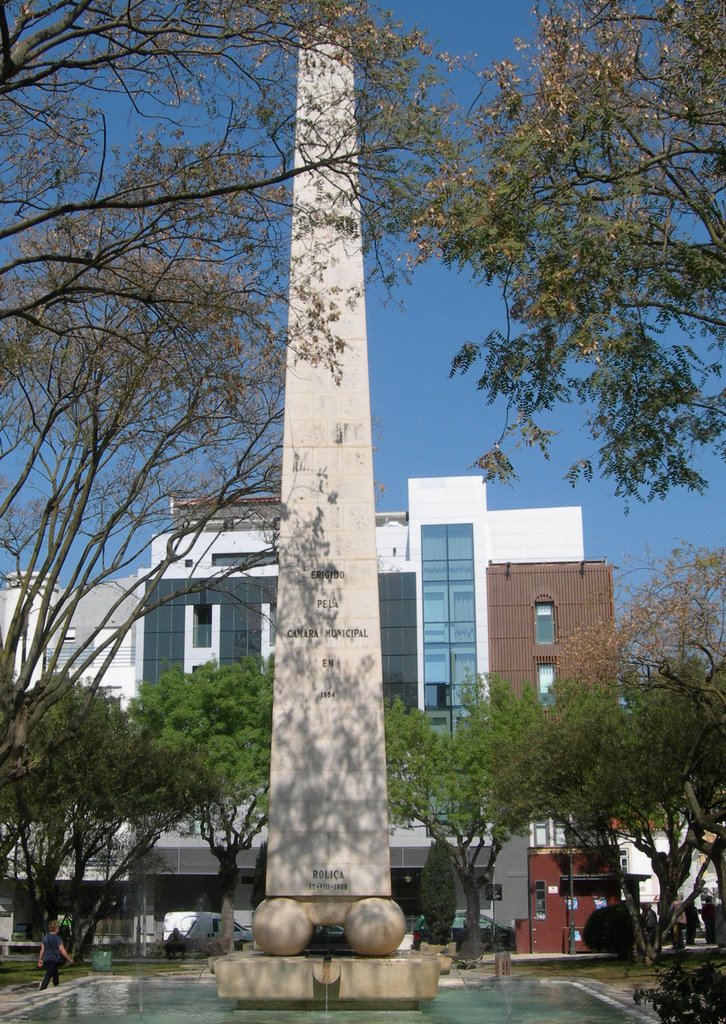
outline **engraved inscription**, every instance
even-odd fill
[[[326,628],[322,632],[322,637],[327,640],[342,640],[347,639],[351,640],[362,639],[366,639],[370,636],[368,630],[364,628],[355,627]],[[292,639],[300,639],[311,640],[320,639],[321,635],[319,630],[313,627],[301,627],[291,628],[286,631],[287,638]]]
[[[343,870],[339,868],[331,869],[312,869],[311,874],[312,881],[308,884],[310,892],[343,892],[348,890],[348,883]]]

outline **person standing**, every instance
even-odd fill
[[[57,920],[50,920],[48,927],[48,932],[41,941],[38,962],[38,967],[45,967],[45,974],[39,986],[39,990],[45,990],[52,979],[54,988],[58,986],[59,982],[58,968],[63,959],[70,964],[74,962],[72,957],[67,952],[59,932],[59,925]]]
[[[671,905],[670,915],[673,922],[671,930],[672,944],[674,950],[678,951],[685,948],[685,930],[687,921],[685,912],[682,908],[681,898],[679,893],[679,899]]]
[[[693,903],[689,903],[686,908],[685,912],[686,922],[685,928],[686,936],[686,944],[690,946],[695,943],[696,933],[699,927],[700,923],[699,915],[697,909]]]
[[[657,928],[657,917],[652,905],[647,904],[643,906],[641,914],[641,922],[644,938],[649,945],[653,945],[656,936]]]
[[[701,910],[701,916],[703,921],[705,934],[705,940],[707,944],[711,944],[715,943],[715,928],[716,906],[711,895],[704,895]]]

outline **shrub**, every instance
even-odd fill
[[[621,903],[596,910],[588,919],[584,928],[583,937],[585,943],[592,952],[607,952],[615,955],[620,959],[628,959],[632,957],[634,941],[633,926],[625,903]]]
[[[454,873],[450,852],[446,843],[436,841],[431,847],[422,873],[421,892],[422,911],[425,916],[431,943],[444,944],[449,940],[451,927],[456,910],[456,897]]]
[[[654,988],[638,990],[634,996],[636,1003],[651,1003],[663,1024],[723,1024],[726,1004],[726,975],[713,964],[707,963],[692,971],[684,971],[680,963],[676,962],[667,968],[657,972],[657,983]]]
[[[260,847],[256,858],[250,900],[250,904],[253,910],[265,899],[266,889],[267,844],[266,840]]]

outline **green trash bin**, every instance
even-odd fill
[[[92,953],[92,969],[98,971],[112,971],[112,952],[109,950],[94,949]]]

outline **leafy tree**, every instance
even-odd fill
[[[277,492],[284,345],[306,344],[313,355],[335,366],[336,324],[350,296],[324,293],[311,272],[303,337],[291,336],[286,315],[291,180],[311,164],[294,165],[295,57],[322,39],[355,65],[361,90],[355,100],[360,142],[315,149],[315,166],[344,183],[355,180],[374,264],[385,275],[391,270],[383,239],[394,225],[393,208],[422,199],[422,180],[438,160],[441,112],[427,103],[430,71],[418,68],[426,50],[419,35],[402,36],[363,0],[253,0],[179,0],[161,5],[150,0],[60,0],[49,5],[0,4],[0,481],[0,571],[13,612],[0,643],[0,785],[28,771],[27,740],[50,707],[77,680],[87,680],[89,700],[129,629],[158,599],[154,586],[170,564],[185,556],[196,533],[225,508],[238,519],[250,514],[245,500]],[[104,583],[115,596],[91,636],[60,657],[75,612]],[[173,534],[162,561],[131,580],[120,577],[137,565],[151,534],[165,528]],[[67,738],[59,733],[48,741],[53,749]]]
[[[48,757],[47,749],[56,729],[67,730],[87,696],[78,686],[65,695],[46,716],[30,740],[31,754],[37,762],[33,777],[21,780],[3,790],[3,828],[16,835],[13,865],[16,883],[27,888],[39,924],[69,912],[73,922],[75,952],[81,955],[90,947],[98,920],[117,911],[126,890],[128,877],[154,846],[161,833],[173,827],[194,803],[197,775],[191,763],[170,765],[168,752],[151,744],[116,699],[101,690],[93,696],[82,728]],[[68,879],[63,888],[58,881]]]
[[[699,710],[700,731],[693,738],[692,746],[684,752],[681,770],[683,789],[688,806],[690,826],[689,839],[700,852],[711,860],[717,873],[722,902],[726,902],[726,807],[722,788],[707,793],[700,791],[697,782],[703,766],[722,764],[721,754],[726,747],[726,549],[709,550],[690,547],[674,550],[670,557],[652,566],[646,581],[631,592],[621,623],[622,649],[629,669],[635,673],[641,685],[695,704]]]
[[[425,249],[442,247],[448,262],[472,267],[483,281],[498,283],[506,306],[506,330],[492,330],[484,342],[466,342],[454,361],[452,373],[484,360],[477,385],[488,403],[504,398],[508,420],[499,442],[478,461],[492,478],[513,476],[507,441],[514,439],[548,452],[553,432],[540,418],[564,402],[580,405],[597,454],[586,453],[569,468],[568,479],[591,478],[596,468],[613,479],[617,494],[653,498],[676,486],[703,491],[707,482],[693,461],[694,450],[713,449],[723,458],[725,413],[721,366],[725,334],[726,227],[723,208],[724,171],[723,8],[722,0],[553,0],[537,9],[537,37],[531,45],[520,44],[521,62],[501,61],[484,74],[483,98],[469,125],[472,143],[464,171],[442,177],[439,196],[413,230]]]
[[[135,708],[140,720],[179,761],[190,756],[198,764],[205,782],[205,792],[189,817],[188,828],[200,833],[219,865],[218,873],[222,891],[222,942],[232,946],[236,887],[238,878],[237,855],[242,849],[248,849],[267,821],[271,732],[273,663],[250,657],[237,664],[219,667],[213,661],[201,666],[190,676],[176,669],[163,674],[156,685],[142,684]]]
[[[648,563],[645,581],[625,592],[626,602],[619,620],[622,657],[644,686],[672,691],[691,698],[705,709],[713,720],[712,730],[726,730],[726,548],[706,549],[687,545],[674,551],[668,558]]]
[[[664,935],[673,923],[673,906],[690,875],[694,848],[689,836],[692,818],[683,790],[681,768],[702,728],[701,710],[685,697],[642,689],[639,685],[619,687],[615,684],[584,686],[578,681],[559,683],[556,690],[557,704],[537,727],[522,735],[520,749],[514,752],[520,772],[520,799],[530,800],[530,817],[547,816],[566,823],[573,847],[591,851],[618,876],[639,951],[650,959],[658,955]],[[619,856],[622,842],[629,841],[649,859],[660,888],[658,929],[653,946],[648,945]],[[710,803],[721,790],[726,761],[722,752],[717,751],[693,765],[692,784],[703,803]],[[696,899],[708,861],[704,861],[686,903]]]
[[[631,692],[656,691],[665,696],[659,704],[667,708],[670,694],[675,698],[674,706],[687,708],[689,745],[679,741],[673,749],[681,758],[680,775],[689,826],[687,841],[714,864],[723,901],[726,896],[726,810],[721,789],[698,784],[711,765],[717,770],[726,741],[726,573],[723,549],[708,550],[687,546],[648,566],[645,581],[625,591],[617,625],[584,630],[569,640],[565,654],[571,676],[591,683],[617,679],[627,680]]]
[[[427,923],[431,941],[437,944],[444,944],[449,940],[451,927],[456,911],[456,893],[453,866],[447,843],[436,840],[431,846],[422,872],[421,889],[421,907]]]
[[[496,784],[504,753],[532,717],[541,714],[533,692],[518,700],[513,697],[507,685],[492,680],[490,695],[481,679],[464,698],[463,715],[454,734],[434,732],[425,714],[415,708],[407,712],[399,700],[387,708],[385,719],[389,801],[392,820],[403,826],[419,823],[448,851],[466,899],[466,933],[462,951],[475,957],[482,953],[479,919],[481,885],[492,880],[496,860],[503,843],[513,834],[526,829],[528,820],[518,808],[503,798]]]

